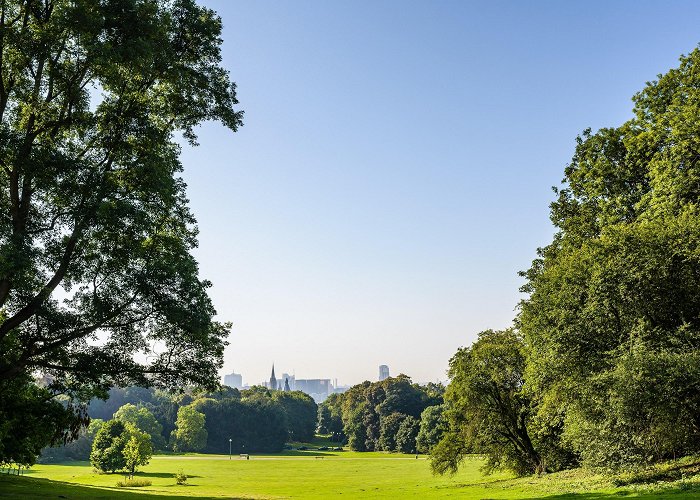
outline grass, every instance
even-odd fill
[[[678,479],[676,473],[667,473],[653,482],[619,486],[611,478],[579,470],[528,478],[513,478],[506,474],[482,476],[479,470],[481,460],[474,458],[466,461],[456,476],[433,477],[426,457],[379,453],[331,452],[298,452],[290,456],[291,451],[275,455],[254,455],[248,460],[218,455],[158,455],[135,477],[151,481],[153,485],[132,490],[115,487],[116,481],[123,477],[118,474],[96,474],[87,463],[73,463],[58,465],[36,465],[23,477],[0,475],[0,498],[43,498],[148,499],[165,496],[175,499],[193,497],[263,499],[294,498],[457,498],[469,500],[504,499],[597,500],[609,500],[623,498],[688,500],[700,497],[700,476],[687,464],[678,464],[679,468],[693,471],[692,475],[684,475]],[[181,470],[189,476],[186,485],[177,485],[174,475]]]

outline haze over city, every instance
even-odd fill
[[[388,364],[393,374],[406,373],[418,381],[445,380],[448,361],[458,347],[471,343],[479,330],[509,326],[520,298],[518,271],[528,268],[537,247],[549,242],[548,204],[574,149],[575,137],[584,129],[618,125],[631,116],[631,97],[647,81],[677,65],[677,57],[697,44],[698,3],[608,2],[567,3],[435,2],[274,3],[207,0],[223,19],[223,65],[231,71],[245,115],[245,126],[235,135],[214,124],[199,128],[199,148],[184,147],[182,157],[192,210],[198,221],[200,246],[195,253],[202,275],[213,282],[211,293],[220,319],[234,323],[221,375],[236,370],[251,385],[267,379],[272,361],[301,378],[330,378],[346,385],[376,379],[377,365]]]

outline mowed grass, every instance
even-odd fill
[[[0,475],[0,498],[42,498],[147,499],[165,496],[173,498],[189,498],[193,497],[263,499],[292,498],[423,498],[504,499],[601,500],[626,497],[643,499],[662,498],[682,500],[700,498],[700,478],[696,477],[679,481],[632,487],[615,487],[608,478],[578,470],[531,478],[513,478],[506,474],[483,476],[480,471],[481,460],[476,457],[465,462],[459,473],[453,476],[436,477],[431,474],[428,460],[422,455],[417,461],[414,456],[378,453],[328,452],[323,455],[305,455],[284,454],[265,456],[251,456],[250,460],[214,455],[156,456],[136,476],[152,480],[152,486],[140,488],[115,488],[121,474],[96,474],[88,463],[34,466],[24,477]],[[179,469],[190,476],[186,485],[177,485],[173,476]]]

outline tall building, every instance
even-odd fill
[[[319,403],[325,400],[331,392],[332,388],[330,381],[330,379],[295,379],[295,386],[296,390],[301,391],[309,395],[318,403]]]
[[[269,384],[269,389],[272,390],[276,390],[278,389],[278,385],[276,377],[275,378],[274,363],[272,366],[272,370],[270,379]]]
[[[295,383],[295,375],[291,375],[286,372],[282,374],[281,380],[287,380],[292,391],[296,390]]]
[[[242,381],[242,375],[233,372],[224,376],[224,385],[229,387],[234,388],[241,390],[243,386]]]
[[[389,368],[387,365],[380,365],[379,368],[379,381],[385,380],[386,379],[390,377]]]

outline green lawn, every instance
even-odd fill
[[[151,487],[128,489],[116,488],[115,483],[123,477],[118,474],[96,474],[86,462],[60,465],[36,465],[23,477],[0,475],[0,498],[88,498],[145,499],[165,495],[175,498],[197,497],[230,498],[421,498],[502,499],[600,500],[629,497],[642,499],[665,498],[682,500],[700,497],[700,476],[642,486],[616,488],[608,479],[578,470],[534,478],[514,479],[504,474],[483,477],[479,471],[481,461],[476,458],[466,461],[458,474],[452,477],[432,477],[427,459],[403,455],[378,453],[329,452],[325,455],[286,455],[252,456],[250,460],[213,455],[157,455],[137,476],[151,479]],[[186,486],[177,486],[172,474],[181,470],[191,476]]]

